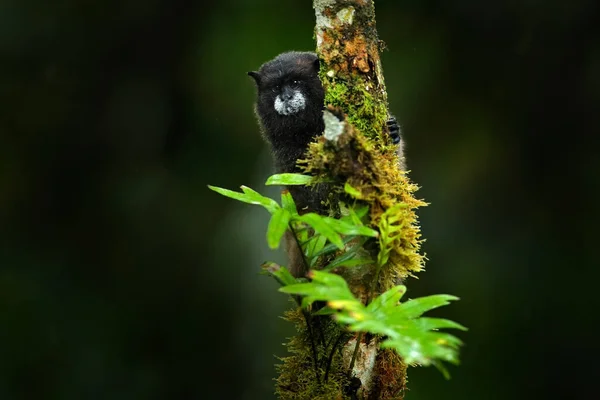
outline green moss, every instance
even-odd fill
[[[334,145],[322,138],[310,145],[307,159],[300,162],[300,166],[308,173],[337,182],[334,186],[340,194],[346,181],[361,194],[357,200],[370,205],[370,226],[377,228],[384,212],[398,204],[404,205],[396,211],[400,217],[398,222],[403,228],[394,242],[387,265],[382,268],[379,285],[381,291],[389,289],[401,280],[422,270],[425,258],[420,252],[421,240],[420,228],[415,210],[427,203],[415,198],[414,193],[418,190],[418,186],[410,181],[406,173],[398,168],[397,154],[387,146],[380,146],[376,141],[367,137],[359,130],[347,125],[346,130]]]
[[[383,145],[389,145],[389,141],[384,139],[383,133],[385,132],[388,115],[387,105],[371,93],[374,89],[373,85],[368,83],[363,79],[356,78],[348,80],[327,76],[325,71],[322,76],[326,93],[325,103],[334,107],[339,107],[345,111],[349,122],[353,125],[367,137],[372,139]]]
[[[340,327],[329,318],[321,317],[317,322],[313,316],[312,329],[317,331],[311,337],[305,319],[301,310],[297,308],[284,313],[284,319],[293,323],[297,330],[297,335],[289,339],[287,345],[289,356],[280,358],[281,364],[277,365],[279,375],[276,381],[276,393],[280,399],[289,400],[321,400],[344,399],[344,389],[348,384],[348,379],[342,364],[342,360],[339,350],[335,350],[329,370],[327,366],[334,343],[333,338],[338,338],[342,333]],[[315,346],[319,362],[316,368],[313,358],[312,337],[315,341]]]

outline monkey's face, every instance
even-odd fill
[[[289,115],[296,114],[305,109],[307,100],[300,86],[300,80],[294,80],[290,83],[286,83],[283,87],[278,86],[274,88],[275,92],[274,108],[277,113],[281,115]]]
[[[302,52],[291,52],[281,54],[274,59],[262,65],[259,71],[248,72],[254,79],[258,89],[257,110],[261,118],[263,125],[269,125],[269,121],[287,124],[295,120],[302,120],[306,123],[313,118],[322,118],[322,112],[324,97],[322,85],[318,77],[319,60],[314,53]]]

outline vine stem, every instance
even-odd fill
[[[309,333],[311,344],[312,349],[316,380],[320,385],[320,377],[318,369],[318,363],[316,345],[314,339],[314,335],[312,330],[312,326],[310,322],[312,319],[311,315],[307,311],[303,309],[302,311],[305,321],[307,325],[307,329]]]
[[[363,332],[360,332],[357,337],[357,342],[355,346],[352,358],[350,364],[348,374],[349,377],[351,377],[355,362],[357,357],[359,346],[362,340],[363,334]]]
[[[302,311],[307,327],[310,339],[313,356],[314,365],[316,380],[320,385],[320,377],[318,367],[318,359],[314,333],[312,327],[312,317],[307,310],[302,309]],[[292,233],[302,256],[303,262],[305,269],[305,273],[309,270],[309,266],[305,255],[297,236],[296,231],[293,226],[289,221],[288,226]],[[300,307],[302,307],[300,301],[298,301]],[[323,333],[321,329],[321,334],[323,337]]]
[[[375,287],[378,281],[381,269],[381,265],[378,264],[375,276],[371,283],[369,292],[366,299],[365,306],[368,306],[370,302],[373,297],[375,289]]]
[[[293,226],[291,220],[288,224],[288,226],[294,237],[294,239],[302,256],[303,263],[304,267],[304,271],[302,271],[306,274],[307,273],[309,269],[309,265],[303,250],[300,242],[298,239],[297,233]]]
[[[344,333],[341,333],[333,345],[329,356],[324,378],[325,383],[326,382],[328,381],[329,373],[332,364],[333,358],[337,349],[337,347],[344,336]]]

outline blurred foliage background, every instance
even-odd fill
[[[225,199],[205,188],[208,183],[233,189],[244,184],[277,196],[277,189],[262,186],[271,171],[270,156],[260,137],[252,109],[254,85],[246,73],[284,50],[313,50],[314,16],[310,1],[250,0],[193,1],[189,0],[1,0],[0,15],[0,399],[272,399],[275,356],[284,356],[282,343],[292,328],[278,317],[290,304],[274,283],[257,273],[262,260],[284,261],[283,253],[268,251],[264,237],[268,214],[263,210]],[[451,367],[452,379],[446,382],[435,369],[410,368],[408,399],[586,399],[597,393],[598,299],[597,217],[599,157],[600,41],[597,1],[377,0],[377,29],[388,48],[382,55],[391,109],[402,123],[411,177],[423,188],[417,194],[431,204],[420,211],[428,270],[407,283],[411,297],[440,293],[456,294],[462,299],[438,313],[468,326],[460,368]]]

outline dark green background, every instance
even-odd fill
[[[234,189],[243,183],[276,196],[276,189],[262,186],[270,170],[270,157],[260,137],[252,109],[254,86],[246,73],[284,50],[313,50],[314,16],[310,1],[257,0],[233,1],[150,0],[62,1],[1,0],[0,9],[0,400],[35,399],[271,399],[274,356],[285,354],[281,344],[292,329],[277,317],[289,304],[267,277],[257,275],[262,260],[283,260],[281,252],[268,251],[264,238],[267,212],[220,197],[206,188],[207,183]],[[461,363],[448,382],[433,368],[410,368],[408,399],[590,399],[597,392],[598,308],[598,151],[600,84],[600,44],[597,1],[377,0],[377,30],[389,48],[382,55],[391,108],[403,126],[410,175],[422,188],[417,195],[432,204],[420,211],[428,263],[419,280],[408,280],[409,297],[449,292],[462,299],[437,313],[467,325]]]

